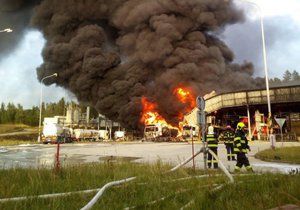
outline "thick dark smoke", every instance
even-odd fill
[[[14,31],[14,33],[1,33],[0,38],[0,60],[3,56],[3,55],[13,50],[18,44],[21,39],[24,35],[25,31],[28,29],[30,20],[32,13],[33,6],[39,2],[38,0],[0,0],[0,30],[7,28],[12,28]]]
[[[43,54],[44,62],[37,71],[39,78],[57,72],[60,76],[54,80],[48,80],[48,84],[55,83],[75,93],[79,100],[90,104],[109,118],[121,122],[126,128],[138,128],[141,109],[141,97],[145,96],[158,104],[159,112],[170,122],[176,125],[178,113],[185,109],[184,104],[180,103],[172,93],[177,86],[185,86],[191,88],[195,94],[205,94],[214,90],[219,92],[224,91],[258,87],[258,82],[252,78],[253,68],[251,64],[246,63],[242,66],[232,63],[234,57],[233,53],[216,35],[228,25],[236,23],[243,20],[242,12],[237,10],[231,1],[217,0],[96,0],[92,1],[82,0],[43,0],[36,9],[32,21],[33,26],[42,31],[47,41]]]

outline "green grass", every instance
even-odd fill
[[[38,131],[36,127],[31,127],[21,124],[0,124],[0,135],[1,133],[0,140],[0,146],[10,146],[24,144],[36,143],[38,134],[37,135],[37,131]],[[9,133],[16,133],[13,135],[9,135]],[[26,131],[27,134],[23,134],[25,133],[22,131]],[[17,133],[20,132],[19,134]]]
[[[300,148],[299,146],[297,147],[290,147],[276,148],[275,150],[269,149],[259,152],[255,155],[255,157],[265,161],[279,162],[296,164],[300,164]]]
[[[10,146],[24,144],[32,144],[37,142],[37,138],[38,134],[37,133],[33,133],[31,134],[26,134],[14,135],[4,136],[0,136],[0,146]]]
[[[170,165],[164,165],[159,162],[153,165],[145,164],[119,163],[106,162],[102,164],[90,164],[65,167],[59,172],[47,169],[20,169],[0,170],[0,198],[6,198],[18,196],[25,196],[83,190],[102,187],[106,183],[111,181],[133,176],[138,176],[137,180],[108,190],[104,195],[97,203],[93,209],[123,209],[126,207],[136,206],[136,209],[179,209],[192,200],[195,202],[187,209],[206,209],[210,210],[221,209],[267,209],[281,205],[290,203],[295,204],[300,204],[300,176],[276,175],[269,174],[258,176],[251,176],[237,178],[237,183],[233,185],[226,185],[221,189],[217,191],[212,191],[214,184],[220,185],[227,180],[224,176],[219,177],[213,176],[211,178],[199,179],[194,178],[189,180],[172,182],[172,180],[180,178],[203,174],[202,171],[193,171],[187,168],[172,173],[166,174],[164,172],[170,169]],[[35,199],[19,202],[0,203],[0,209],[79,209],[85,205],[96,193],[90,194],[78,194],[60,198],[44,199]],[[147,203],[159,199],[165,196],[165,199],[151,204]]]
[[[198,194],[196,200],[194,208],[201,209],[224,209],[237,210],[258,209],[256,210],[264,209],[268,209],[288,204],[295,204],[300,206],[300,175],[295,176],[281,175],[267,174],[260,176],[244,177],[240,183],[232,185],[228,185],[221,190],[214,193],[206,192],[202,194]]]
[[[22,124],[0,124],[0,134],[10,133],[15,132],[23,131],[25,128],[29,128],[30,127]]]

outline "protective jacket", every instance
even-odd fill
[[[247,141],[246,135],[244,131],[240,129],[237,129],[235,134],[234,143],[234,152],[237,153],[246,153],[244,154],[248,153],[249,148],[248,143],[248,139]]]
[[[214,134],[207,134],[206,136],[206,140],[208,148],[217,148],[218,146],[218,140],[216,135]]]
[[[223,132],[223,139],[226,146],[230,146],[234,144],[235,133],[231,130],[227,130]]]

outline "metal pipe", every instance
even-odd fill
[[[57,138],[57,147],[56,158],[55,167],[56,171],[59,171],[60,167],[60,144]]]
[[[263,11],[259,5],[251,1],[245,0],[238,0],[247,3],[257,8],[260,14],[260,18],[261,36],[262,40],[263,56],[264,70],[265,76],[265,80],[267,96],[268,114],[268,118],[271,118],[272,114],[270,98],[269,80],[268,71],[267,53],[266,46],[265,34],[264,25],[264,15]],[[269,134],[268,132],[268,136],[269,138]]]
[[[191,131],[192,145],[192,149],[193,163],[193,169],[195,172],[195,165],[194,152],[194,145],[193,132],[192,128],[191,127]]]
[[[248,125],[249,137],[251,141],[252,138],[251,123],[250,112],[249,105],[247,105],[247,113],[248,121]]]

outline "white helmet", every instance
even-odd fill
[[[214,134],[214,127],[213,126],[209,126],[208,129],[208,134]]]

